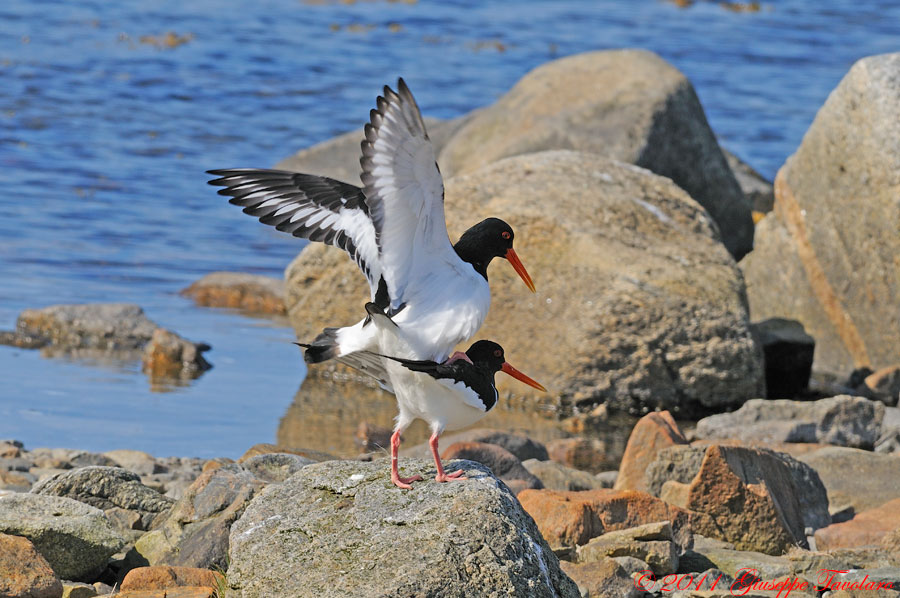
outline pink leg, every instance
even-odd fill
[[[454,363],[455,361],[462,360],[467,362],[471,364],[473,363],[466,353],[457,351],[452,354],[444,363],[448,365]]]
[[[464,470],[458,470],[449,474],[444,472],[438,450],[438,433],[433,433],[429,440],[429,444],[436,464],[437,474],[435,478],[437,482],[457,481],[466,480],[467,478],[463,477]]]
[[[403,478],[399,476],[398,465],[398,452],[400,444],[400,431],[396,430],[391,437],[391,480],[394,485],[404,489],[411,489],[410,483],[416,481],[423,480],[421,476],[417,475],[407,478]]]

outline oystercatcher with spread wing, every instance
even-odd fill
[[[494,376],[499,370],[543,392],[544,387],[506,362],[503,348],[496,343],[486,340],[477,341],[465,352],[467,359],[460,359],[450,363],[441,363],[431,360],[413,360],[390,356],[409,352],[407,330],[399,327],[375,303],[367,303],[366,308],[373,326],[378,332],[378,341],[383,354],[367,353],[368,358],[382,359],[398,403],[399,412],[391,439],[391,479],[396,486],[409,489],[411,482],[421,480],[421,476],[399,477],[398,453],[402,432],[416,419],[424,419],[432,431],[429,443],[437,471],[435,478],[438,482],[464,479],[462,470],[446,473],[443,468],[438,449],[439,436],[443,431],[460,429],[479,421],[496,405],[498,397]]]
[[[369,280],[372,302],[405,331],[409,352],[402,357],[444,362],[455,345],[471,338],[484,322],[491,301],[486,269],[494,257],[506,258],[532,292],[535,286],[513,248],[514,232],[506,222],[491,217],[468,229],[454,246],[449,242],[443,207],[443,183],[419,108],[402,78],[396,92],[386,86],[370,116],[361,145],[362,188],[320,176],[272,170],[234,169],[208,171],[218,177],[209,184],[225,187],[217,191],[263,222],[295,236],[329,244],[345,250]],[[389,387],[382,360],[371,355],[380,352],[369,317],[350,327],[326,329],[305,351],[306,362],[315,363],[334,358],[373,376]],[[458,352],[449,361],[466,357]]]

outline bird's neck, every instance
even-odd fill
[[[472,246],[461,240],[454,245],[454,249],[461,260],[469,264],[481,275],[487,280],[487,269],[494,256],[485,256],[481,254]]]

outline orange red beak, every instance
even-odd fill
[[[546,388],[539,383],[529,377],[516,369],[508,363],[504,362],[501,368],[501,371],[526,384],[541,391],[546,392]]]
[[[514,250],[515,249],[509,248],[504,256],[509,262],[525,283],[532,292],[536,292],[535,286],[530,276]]]

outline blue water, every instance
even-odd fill
[[[16,437],[30,446],[62,446],[98,450],[131,447],[159,455],[236,456],[253,443],[274,441],[278,424],[305,372],[289,330],[226,312],[196,308],[176,292],[210,270],[242,270],[278,276],[302,245],[244,216],[206,186],[204,170],[214,167],[271,165],[298,149],[362,125],[381,86],[404,75],[427,116],[450,118],[494,101],[531,68],[557,57],[602,48],[643,47],[656,51],[690,76],[720,141],[770,178],[794,150],[822,102],[855,60],[867,55],[900,50],[900,3],[884,1],[766,2],[759,13],[735,13],[703,0],[684,10],[664,1],[423,1],[416,2],[267,0],[122,2],[59,0],[4,0],[0,10],[0,329],[11,329],[20,310],[57,303],[121,301],[140,303],[151,319],[192,339],[211,343],[214,368],[191,386],[166,393],[152,393],[137,364],[106,366],[41,357],[37,352],[0,347],[0,438]],[[171,30],[185,43],[159,48],[144,36],[162,37]]]

